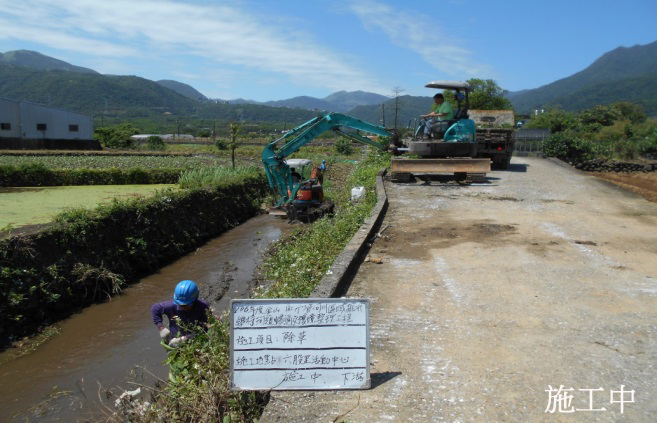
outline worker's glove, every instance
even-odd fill
[[[171,341],[169,341],[169,346],[175,348],[176,348],[180,346],[186,342],[187,338],[183,336],[184,337],[179,337],[171,339]]]
[[[166,339],[170,334],[170,330],[166,327],[159,331],[159,336],[160,334],[161,339]]]

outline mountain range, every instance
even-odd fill
[[[156,120],[161,122],[172,121],[171,115],[193,119],[210,119],[218,121],[230,121],[234,120],[279,123],[287,122],[288,126],[305,121],[316,115],[318,110],[346,112],[355,105],[378,103],[389,98],[381,95],[359,91],[353,92],[339,91],[323,99],[305,96],[261,103],[244,99],[228,100],[210,99],[191,86],[174,80],[153,81],[135,76],[103,75],[91,69],[80,67],[33,51],[19,50],[0,54],[0,96],[9,98],[37,103],[103,117],[108,121]]]
[[[22,66],[37,70],[41,70],[45,71],[52,70],[57,70],[81,73],[99,74],[99,73],[91,69],[72,65],[64,61],[44,55],[35,51],[23,50],[5,52],[0,54],[0,64],[5,64],[9,65]]]
[[[363,105],[377,105],[389,100],[391,98],[378,94],[361,91],[346,92],[348,91],[338,91],[324,98],[318,98],[307,96],[299,96],[288,99],[263,102],[259,102],[240,98],[232,100],[217,100],[226,102],[230,104],[258,104],[276,107],[284,107],[345,113],[349,111],[355,107]]]
[[[604,54],[585,69],[570,76],[540,87],[539,88],[508,93],[507,97],[511,100],[517,112],[527,112],[552,106],[559,106],[565,110],[574,111],[591,107],[597,104],[608,104],[620,101],[628,101],[641,104],[649,115],[657,115],[657,41],[646,45],[638,45],[631,47],[619,47]]]
[[[375,124],[382,121],[382,103],[385,110],[385,124],[392,127],[395,117],[395,99],[377,94],[360,91],[339,91],[323,98],[304,96],[265,102],[241,99],[225,100],[208,98],[190,85],[171,80],[153,81],[135,76],[103,75],[91,69],[77,66],[33,51],[20,50],[0,53],[0,96],[39,103],[103,117],[113,117],[116,122],[136,120],[147,121],[172,122],[171,115],[184,119],[206,119],[226,122],[232,120],[294,124],[305,121],[321,111],[342,112]],[[585,69],[573,75],[538,88],[507,93],[517,113],[529,113],[535,109],[558,105],[566,110],[574,111],[619,101],[629,101],[641,104],[648,115],[657,116],[657,42],[641,46],[620,47],[605,54]],[[432,103],[433,92],[427,92],[427,96],[402,96],[397,99],[397,126],[403,126],[428,110]]]

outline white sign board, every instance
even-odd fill
[[[266,300],[231,300],[231,345],[230,354],[231,388],[241,390],[310,390],[345,389],[366,389],[370,387],[369,359],[369,299],[270,299]]]

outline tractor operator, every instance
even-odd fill
[[[449,102],[445,102],[443,94],[439,93],[434,96],[434,104],[429,114],[420,116],[424,119],[425,126],[424,133],[429,139],[431,136],[431,131],[433,125],[436,130],[436,124],[440,124],[439,130],[444,132],[446,129],[447,121],[453,119],[453,108]]]
[[[192,280],[185,280],[178,283],[174,291],[173,300],[163,302],[154,304],[151,308],[153,321],[158,329],[161,338],[172,347],[177,347],[181,345],[194,335],[189,329],[193,326],[200,325],[203,329],[207,329],[208,317],[207,313],[210,308],[209,304],[204,300],[198,298],[199,292],[197,285]],[[163,324],[163,316],[167,316],[169,323],[169,329]]]

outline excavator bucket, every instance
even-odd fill
[[[273,207],[268,210],[268,214],[269,214],[275,217],[287,217],[287,215],[286,211],[275,207]]]

